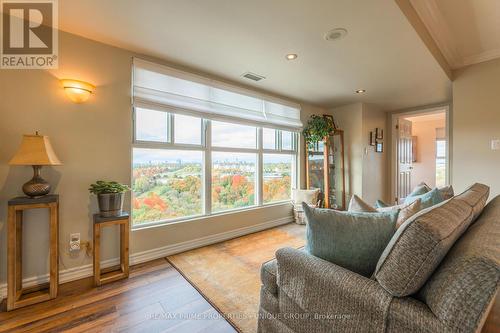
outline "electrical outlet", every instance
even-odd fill
[[[491,150],[500,150],[500,140],[498,139],[495,139],[491,140]]]
[[[80,251],[80,233],[72,233],[74,234],[70,234],[70,239],[69,248],[70,252],[75,252]]]

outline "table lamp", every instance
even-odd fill
[[[62,164],[56,155],[47,136],[39,135],[37,131],[35,135],[24,135],[21,145],[14,157],[10,160],[9,165],[31,165],[33,168],[34,174],[32,179],[23,185],[22,189],[27,196],[35,198],[43,196],[49,193],[51,188],[50,184],[41,177],[41,167],[45,165],[60,165]]]

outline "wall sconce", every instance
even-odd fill
[[[72,101],[76,103],[80,103],[84,102],[88,99],[95,89],[95,86],[89,83],[83,81],[68,79],[62,79],[61,82],[66,94]]]

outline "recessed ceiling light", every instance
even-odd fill
[[[361,94],[366,92],[366,90],[364,89],[359,89],[355,91],[357,94]]]
[[[294,60],[299,56],[296,54],[287,54],[286,57],[287,60]]]
[[[327,32],[324,36],[324,39],[328,41],[334,41],[339,40],[346,36],[347,34],[347,30],[343,28],[337,28]]]

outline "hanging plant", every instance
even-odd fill
[[[318,115],[312,115],[303,131],[303,135],[306,142],[309,148],[313,149],[316,144],[322,140],[336,129],[332,120]]]

